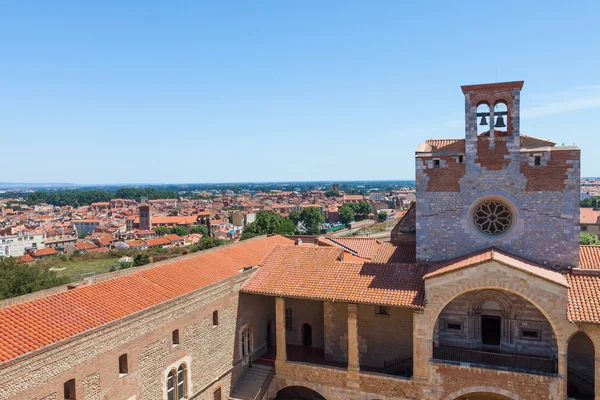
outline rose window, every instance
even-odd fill
[[[507,231],[511,225],[512,217],[510,210],[505,204],[497,201],[488,201],[479,205],[474,212],[474,222],[479,231],[485,234],[494,236],[499,235]]]

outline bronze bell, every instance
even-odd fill
[[[488,125],[487,121],[485,116],[482,116],[479,125],[483,126]]]
[[[496,128],[501,128],[506,127],[505,122],[504,124],[503,116],[501,115],[497,117],[496,122],[494,126]]]

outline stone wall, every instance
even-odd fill
[[[324,347],[325,357],[327,360],[339,362],[348,362],[348,317],[347,304],[343,303],[323,302],[324,316]]]
[[[238,321],[238,293],[241,285],[253,272],[246,272],[237,276],[92,330],[5,363],[0,371],[0,399],[23,399],[62,398],[64,381],[75,379],[78,398],[86,399],[127,400],[131,398],[163,399],[166,389],[166,377],[170,368],[184,363],[188,368],[188,395],[194,395],[199,399],[212,399],[212,391],[220,386],[225,396],[229,393],[233,366],[241,364],[235,347],[237,332],[242,324],[247,324],[244,312]],[[119,357],[127,353],[128,363],[128,374],[124,376],[119,375]],[[176,328],[180,333],[180,344],[174,347],[171,341],[171,334]],[[219,325],[212,326],[212,312],[219,310]],[[260,304],[269,300],[259,299],[257,310],[261,309]],[[254,307],[253,301],[248,301],[247,307]]]
[[[395,307],[389,308],[389,315],[376,315],[376,306],[361,304],[359,305],[358,322],[358,329],[360,352],[360,364],[363,365],[381,368],[384,366],[384,361],[387,361],[412,354],[412,342],[413,338],[412,333],[412,311],[408,309],[396,308]]]
[[[324,325],[323,302],[319,301],[305,300],[300,299],[286,298],[285,304],[287,308],[292,308],[292,330],[286,331],[286,342],[291,345],[302,345],[302,339],[303,325],[308,323],[311,327],[312,333],[312,347],[319,348],[324,348]]]

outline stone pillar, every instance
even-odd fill
[[[359,351],[358,328],[358,304],[348,304],[348,370],[359,371]]]
[[[353,389],[358,390],[360,387],[360,378],[359,374],[360,366],[360,354],[358,334],[358,304],[348,304],[347,310],[348,316],[348,364],[347,383],[347,387]]]
[[[565,350],[560,348],[562,346],[559,346],[558,363],[558,373],[562,380],[560,384],[559,397],[561,399],[567,399],[567,378],[568,374],[567,370],[568,366],[568,361],[567,354]]]
[[[285,303],[285,299],[280,297],[275,297],[276,319],[276,361],[283,363],[287,360],[286,347],[286,338]]]
[[[428,380],[429,374],[429,360],[433,355],[433,343],[430,339],[427,331],[429,326],[427,322],[428,318],[432,318],[434,314],[429,316],[422,312],[413,312],[413,380]]]

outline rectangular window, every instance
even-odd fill
[[[285,311],[285,324],[286,330],[291,331],[292,329],[292,308],[286,308]]]
[[[434,160],[433,161],[433,167],[436,168],[440,168],[440,160],[438,159]]]
[[[541,164],[541,157],[539,156],[535,156],[535,160],[534,162],[535,166],[540,166]]]
[[[390,316],[389,307],[385,306],[376,306],[376,315],[383,316]]]
[[[462,325],[459,323],[452,323],[448,322],[446,326],[446,330],[455,331],[461,331],[462,329]]]
[[[180,342],[179,334],[179,330],[174,330],[172,333],[172,343],[174,346],[179,344]]]
[[[531,340],[540,340],[541,332],[538,330],[523,330],[522,329],[521,334],[522,339]]]
[[[128,372],[128,365],[127,354],[124,354],[119,357],[119,372],[120,376],[123,376],[127,374]]]
[[[587,231],[588,227],[586,225],[582,225],[581,228],[582,231]]]
[[[64,383],[64,399],[67,400],[74,400],[76,399],[75,386],[75,379],[71,379]]]
[[[177,375],[177,386],[178,400],[182,400],[184,398],[185,394],[185,372],[183,368],[179,367]]]
[[[246,337],[245,330],[243,330],[241,335],[242,345],[242,357],[245,357],[246,353]]]
[[[217,326],[219,323],[218,311],[214,311],[213,314],[213,326]]]
[[[458,161],[459,163],[463,163],[464,161],[464,157],[463,155],[459,155],[458,157]]]
[[[213,400],[222,400],[222,395],[221,388],[219,388],[215,390],[213,394]]]

